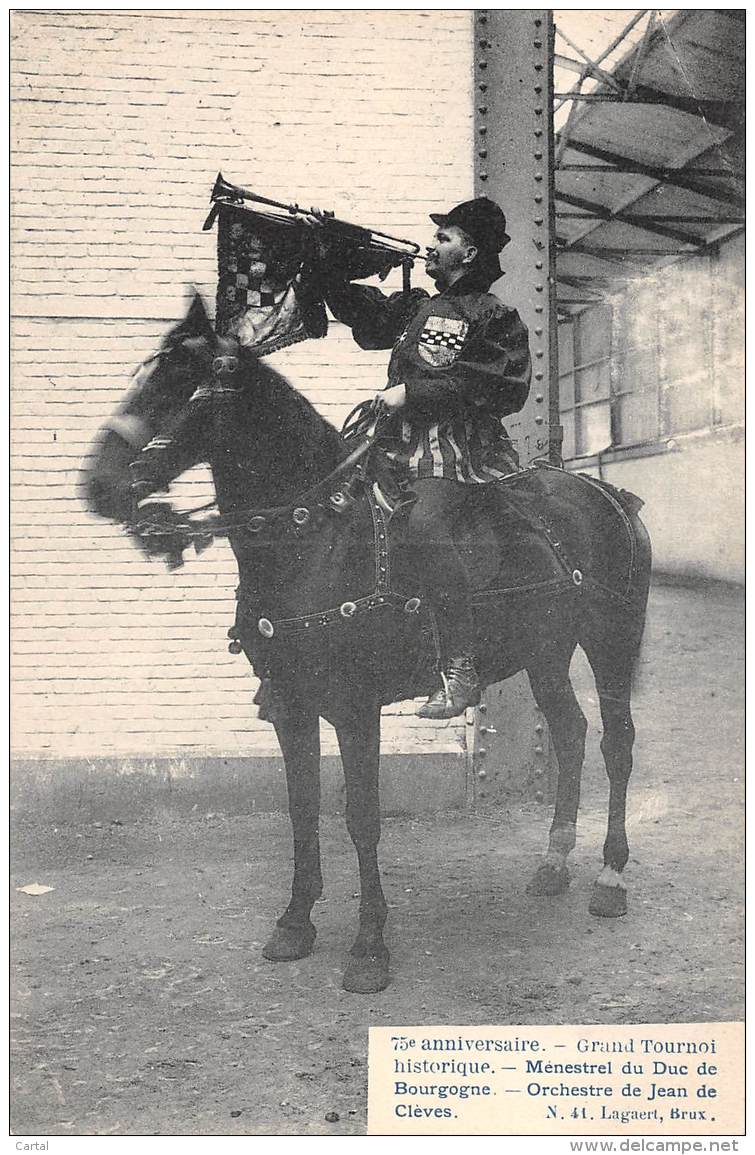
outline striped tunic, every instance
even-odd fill
[[[431,297],[422,289],[387,296],[372,286],[341,284],[331,288],[326,298],[335,316],[349,325],[358,344],[365,349],[391,348],[387,387],[404,384],[407,398],[404,408],[392,416],[384,431],[391,440],[391,454],[405,467],[411,478],[446,478],[477,485],[496,480],[518,469],[518,457],[502,423],[505,416],[519,410],[528,395],[531,369],[527,330],[516,311],[464,278],[442,293]]]

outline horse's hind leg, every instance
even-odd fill
[[[350,718],[335,723],[344,771],[347,797],[346,823],[358,856],[360,884],[359,932],[351,949],[343,980],[344,989],[357,993],[373,993],[384,989],[389,983],[389,954],[383,939],[383,929],[388,912],[381,884],[377,854],[380,832],[379,788],[380,708],[378,703],[361,702]]]
[[[604,867],[595,883],[589,907],[590,913],[603,917],[616,917],[627,912],[627,892],[622,873],[628,860],[629,852],[626,830],[626,801],[628,784],[632,769],[632,753],[635,734],[630,705],[633,669],[638,655],[641,638],[641,623],[613,620],[609,629],[589,632],[582,642],[594,673],[599,700],[603,727],[601,748],[609,781],[609,804],[607,833],[603,850]]]
[[[275,725],[284,759],[293,837],[294,869],[291,898],[287,909],[278,920],[272,935],[262,951],[264,957],[273,961],[288,961],[305,957],[311,953],[317,932],[310,918],[312,907],[322,893],[322,880],[319,843],[320,765],[319,716],[315,714],[290,708],[276,718]]]
[[[586,720],[573,691],[569,677],[569,665],[573,646],[557,660],[527,669],[535,701],[546,718],[558,763],[558,781],[555,808],[550,831],[548,851],[527,888],[529,894],[552,895],[563,893],[569,885],[567,858],[576,841],[576,824],[580,795],[581,775],[585,749]]]

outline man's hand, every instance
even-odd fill
[[[315,239],[317,253],[319,257],[324,258],[329,255],[329,246],[324,227],[327,215],[324,211],[314,207],[307,211],[302,210],[296,217],[311,230]]]
[[[374,402],[375,407],[378,412],[391,412],[403,408],[406,403],[406,387],[403,383],[388,388],[375,395]]]

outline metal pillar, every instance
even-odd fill
[[[522,464],[540,455],[560,459],[561,433],[558,417],[557,322],[555,304],[554,151],[552,113],[554,30],[550,10],[479,10],[474,16],[475,195],[487,195],[503,207],[512,240],[503,253],[504,276],[492,289],[503,301],[517,308],[529,330],[534,374],[530,396],[522,412],[506,421],[507,430],[516,441]],[[467,731],[475,801],[493,802],[516,793],[544,802],[551,797],[555,766],[544,721],[534,703],[525,674],[489,688]]]

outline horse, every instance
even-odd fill
[[[217,335],[197,292],[184,319],[167,334],[157,354],[142,366],[122,407],[103,428],[84,468],[84,495],[90,511],[125,525],[142,547],[178,566],[185,548],[224,533],[236,557],[240,578],[230,649],[244,652],[261,680],[261,714],[273,722],[284,760],[293,838],[293,874],[290,900],[262,951],[266,959],[280,962],[309,956],[317,933],[310,912],[323,891],[319,844],[319,719],[327,719],[337,733],[346,785],[346,824],[356,850],[361,884],[358,931],[344,967],[343,988],[356,994],[380,991],[389,983],[389,954],[383,935],[387,912],[378,863],[380,722],[382,706],[430,692],[436,660],[432,609],[423,604],[422,583],[402,530],[402,507],[412,495],[371,471],[364,437],[344,438],[279,372],[231,339]],[[567,858],[574,845],[587,724],[568,678],[575,646],[581,645],[594,673],[603,726],[601,748],[611,789],[602,864],[588,907],[593,915],[617,918],[628,910],[623,871],[629,855],[624,816],[635,732],[630,707],[632,680],[643,634],[651,560],[649,537],[637,513],[642,501],[598,481],[541,462],[497,482],[471,487],[469,517],[456,529],[474,580],[478,662],[483,686],[526,670],[535,701],[547,720],[559,769],[548,848],[527,888],[533,896],[563,894],[569,883]],[[200,462],[210,463],[218,512],[213,521],[180,514],[158,496],[180,473]]]

